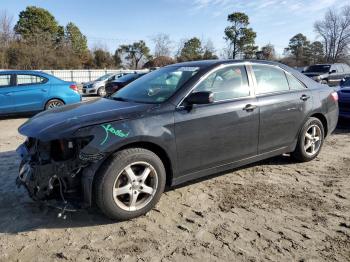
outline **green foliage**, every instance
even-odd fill
[[[93,51],[94,58],[94,63],[97,68],[108,68],[113,67],[114,63],[114,59],[113,58],[109,52],[104,50],[100,48],[99,48]]]
[[[309,48],[311,63],[312,64],[323,63],[324,61],[325,56],[324,47],[322,43],[318,41],[312,42]]]
[[[201,42],[198,38],[194,37],[185,42],[182,49],[180,55],[178,59],[180,61],[190,61],[201,60],[202,58],[202,54],[203,52]]]
[[[145,60],[150,59],[150,50],[147,46],[145,42],[142,40],[139,41],[129,45],[121,45],[117,51],[124,59],[128,61],[131,68],[138,69],[140,65],[140,62],[144,62]]]
[[[45,9],[32,6],[28,6],[25,10],[20,12],[18,21],[14,28],[16,33],[20,35],[25,39],[33,36],[34,35],[43,34],[47,34],[51,36],[53,40],[58,41],[63,37],[64,33],[64,29],[58,23],[50,12]]]
[[[247,58],[253,57],[253,53],[255,54],[257,48],[255,44],[256,33],[252,29],[248,27],[249,25],[249,17],[243,13],[237,12],[229,15],[227,20],[232,24],[225,28],[225,40],[229,42],[232,48],[232,59],[236,59],[238,54],[243,54]]]
[[[304,34],[299,33],[291,38],[288,46],[285,50],[286,53],[291,55],[295,62],[291,65],[298,66],[306,66],[312,64],[320,63],[324,61],[324,48],[322,43],[318,41],[311,43]]]
[[[308,59],[308,55],[310,43],[305,35],[304,35],[300,33],[291,38],[288,47],[284,51],[288,52],[294,56],[296,62],[296,66],[301,66],[307,64]]]
[[[273,45],[272,44],[268,44],[262,47],[261,46],[261,51],[258,51],[256,54],[256,55],[258,59],[271,60],[275,60],[276,58],[275,49]]]
[[[180,54],[177,58],[178,62],[189,61],[193,61],[207,59],[215,59],[219,58],[215,55],[215,50],[211,41],[209,39],[207,42],[204,46],[202,46],[202,42],[196,37],[194,37],[184,42],[182,49],[180,50]]]
[[[85,56],[88,51],[87,41],[86,36],[83,35],[79,29],[74,23],[70,22],[65,28],[65,38],[67,42],[71,47],[76,54],[80,56]]]

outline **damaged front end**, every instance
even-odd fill
[[[31,198],[35,200],[58,200],[64,203],[70,202],[73,203],[79,203],[84,202],[83,176],[83,169],[95,162],[100,161],[105,156],[101,153],[90,155],[85,154],[81,150],[89,144],[93,137],[54,140],[46,142],[33,138],[29,138],[16,150],[22,159],[19,170],[19,175],[17,179],[17,185],[24,185],[28,191]]]

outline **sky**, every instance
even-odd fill
[[[173,42],[174,50],[178,47],[181,40],[190,38],[195,36],[204,40],[211,39],[219,55],[225,46],[224,33],[225,27],[229,25],[227,21],[227,15],[237,11],[246,13],[250,19],[250,25],[257,34],[256,44],[260,46],[270,43],[274,45],[278,54],[282,54],[291,37],[298,33],[302,33],[313,41],[317,39],[317,35],[313,31],[313,23],[322,18],[327,8],[337,8],[345,5],[347,1],[341,0],[248,0],[135,0],[100,0],[96,1],[78,0],[0,0],[0,11],[5,11],[13,16],[14,24],[18,19],[19,12],[30,5],[44,8],[51,12],[62,26],[73,21],[87,37],[89,47],[101,46],[113,51],[121,44],[125,44],[144,39],[148,45],[153,48],[152,38],[159,33],[168,34]]]

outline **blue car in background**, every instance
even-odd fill
[[[34,71],[24,71],[0,71],[0,115],[14,114],[19,113],[36,112],[68,104],[76,103],[81,101],[81,97],[77,85],[73,82],[67,82],[45,73]]]
[[[339,91],[338,89],[339,103],[339,117],[342,118],[349,118],[350,120],[350,77],[348,77],[341,81]]]

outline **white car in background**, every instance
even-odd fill
[[[103,97],[106,95],[105,86],[107,82],[115,80],[120,77],[126,74],[124,73],[116,73],[118,74],[113,73],[109,73],[102,76],[93,81],[89,82],[83,84],[82,93],[88,95],[97,95],[101,97]]]

